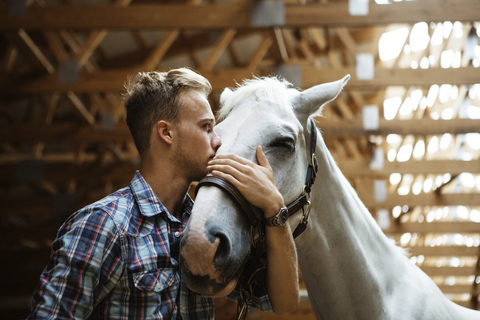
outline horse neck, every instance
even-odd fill
[[[339,169],[322,139],[318,139],[316,153],[319,164],[319,172],[311,194],[312,206],[308,227],[304,233],[296,239],[299,261],[302,273],[316,317],[320,319],[412,319],[422,315],[422,319],[480,319],[479,313],[459,306],[447,299],[429,277],[412,264],[408,260],[392,242],[388,240]]]
[[[328,150],[322,138],[317,140],[316,154],[319,164],[319,172],[312,190],[312,210],[308,227],[306,233],[297,239],[297,244],[300,266],[309,294],[310,300],[317,316],[328,314],[329,319],[345,319],[359,317],[368,304],[369,311],[381,314],[382,310],[381,299],[382,287],[391,275],[387,264],[392,263],[403,264],[408,263],[407,259],[401,254],[397,250],[383,234],[370,214],[339,169]],[[345,313],[347,308],[353,317]],[[365,297],[366,291],[370,297]]]

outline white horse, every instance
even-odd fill
[[[320,111],[325,104],[337,97],[350,76],[346,76],[341,80],[316,86],[302,92],[288,87],[288,83],[271,78],[250,80],[234,91],[227,89],[221,95],[222,108],[220,112],[225,119],[215,128],[223,142],[217,153],[234,153],[256,162],[254,149],[261,144],[274,171],[275,183],[284,197],[285,203],[289,203],[299,196],[305,183],[307,165],[311,162],[309,148],[312,129],[318,134],[315,152],[318,162],[318,174],[311,193],[312,204],[308,226],[305,232],[296,239],[299,262],[310,300],[317,319],[480,319],[480,313],[460,306],[447,299],[431,279],[408,259],[383,233],[336,164],[317,129],[310,127],[309,116]],[[250,230],[240,210],[228,196],[218,188],[208,186],[200,188],[190,221],[182,240],[182,268],[189,287],[203,293],[216,293],[233,279],[238,278],[243,263],[250,250]],[[289,219],[293,231],[303,215],[301,210]],[[188,241],[190,233],[196,235],[195,241]]]

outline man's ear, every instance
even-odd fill
[[[172,131],[173,127],[171,123],[163,120],[161,120],[156,123],[156,133],[159,138],[163,141],[169,145],[171,145],[173,140],[173,138]]]

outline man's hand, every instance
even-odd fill
[[[267,159],[259,145],[256,150],[256,154],[259,165],[254,163],[239,156],[231,154],[223,155],[218,155],[208,163],[208,171],[215,175],[225,179],[237,188],[246,199],[247,201],[263,210],[265,218],[271,217],[277,214],[280,208],[284,206],[283,197],[275,186],[272,169]]]

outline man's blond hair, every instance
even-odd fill
[[[127,115],[127,124],[130,130],[137,148],[141,155],[149,149],[151,129],[158,121],[163,120],[175,123],[179,123],[179,111],[181,107],[179,100],[180,94],[185,91],[191,89],[200,91],[207,97],[210,93],[212,89],[211,85],[207,79],[191,70],[186,68],[180,68],[171,70],[167,72],[140,72],[132,78],[129,81],[125,86],[126,92],[124,96]]]

